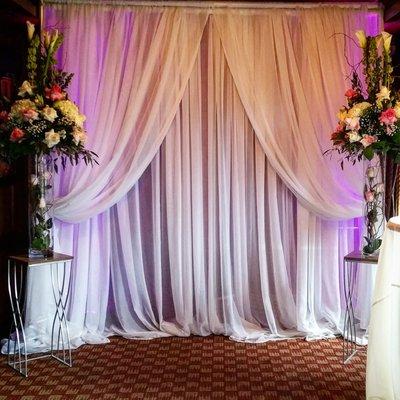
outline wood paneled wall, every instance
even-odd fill
[[[6,260],[8,254],[22,251],[28,247],[28,194],[27,190],[28,170],[28,160],[21,160],[13,166],[12,172],[5,178],[0,178],[0,338],[4,337],[8,331],[10,322],[10,309],[8,297],[7,278],[7,264]],[[24,1],[22,5],[10,0],[0,0],[0,77],[11,77],[14,82],[19,83],[24,74],[26,48],[27,44],[25,23],[27,19],[37,22],[37,18],[24,7],[29,5],[30,1]],[[33,7],[31,11],[37,9]]]

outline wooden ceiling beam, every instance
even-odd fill
[[[384,16],[384,21],[391,21],[400,17],[400,2],[396,1],[394,4],[385,7]]]
[[[26,12],[35,17],[38,17],[38,6],[31,1],[29,0],[11,0],[11,2],[23,9]]]

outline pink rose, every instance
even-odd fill
[[[376,136],[368,135],[363,135],[363,137],[361,141],[360,141],[364,147],[367,147],[376,142],[377,140]]]
[[[343,132],[343,126],[342,124],[338,124],[335,130],[335,132]]]
[[[375,197],[374,192],[372,191],[366,191],[364,194],[365,200],[369,203],[373,202]]]
[[[352,88],[348,89],[345,93],[345,96],[350,100],[352,100],[357,97],[358,97],[358,93],[353,89]]]
[[[394,109],[392,108],[390,108],[385,111],[382,111],[382,112],[379,118],[381,124],[389,125],[393,125],[397,120],[396,113]]]
[[[23,110],[22,113],[23,118],[28,121],[33,120],[39,119],[38,118],[38,113],[33,109],[28,109],[30,108]]]
[[[58,85],[54,85],[50,88],[45,88],[45,97],[53,101],[56,101],[64,99],[66,95],[62,90],[60,86]]]
[[[25,132],[18,128],[14,128],[12,132],[11,133],[10,137],[10,141],[15,142],[17,142],[23,139],[25,135]]]

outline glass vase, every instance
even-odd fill
[[[32,172],[30,181],[29,200],[30,231],[29,238],[29,257],[45,258],[53,256],[53,228],[52,209],[54,200],[53,183],[53,161],[51,156],[42,154],[36,154],[32,160]]]
[[[385,227],[385,173],[386,157],[380,154],[376,154],[372,160],[365,159],[363,171],[364,175],[364,215],[363,246],[362,250],[365,255],[370,255],[377,254],[381,245],[383,232]]]

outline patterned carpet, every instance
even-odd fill
[[[363,399],[365,387],[365,355],[355,356],[349,365],[341,365],[341,340],[332,340],[308,342],[301,340],[293,340],[254,345],[233,342],[219,335],[209,337],[171,338],[148,341],[136,341],[113,337],[110,344],[85,346],[73,351],[74,367],[69,368],[49,359],[33,361],[30,367],[30,377],[26,379],[20,376],[4,364],[4,356],[0,368],[0,400],[31,399],[67,400],[105,399],[254,399],[327,399]]]

